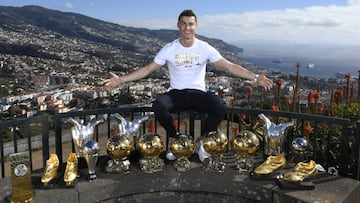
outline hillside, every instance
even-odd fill
[[[103,21],[75,13],[52,10],[37,6],[11,7],[0,6],[0,75],[1,93],[0,97],[23,92],[37,91],[44,86],[44,81],[38,77],[58,73],[62,73],[67,77],[79,84],[95,84],[96,76],[105,77],[105,73],[110,71],[121,72],[128,72],[151,61],[156,53],[164,44],[178,38],[178,30],[153,30],[129,27]],[[198,36],[198,38],[206,40],[215,47],[219,49],[223,56],[237,63],[243,63],[237,55],[242,49],[226,43],[221,40],[208,38],[204,36]],[[79,73],[86,73],[91,79],[78,78]],[[154,77],[164,77],[163,72],[157,72]],[[64,81],[62,80],[50,80],[54,81]]]

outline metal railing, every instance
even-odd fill
[[[360,147],[360,124],[352,125],[350,120],[346,119],[307,114],[257,109],[249,109],[234,107],[229,107],[225,118],[221,125],[221,130],[225,131],[230,140],[234,136],[233,127],[236,126],[240,130],[246,129],[255,130],[259,123],[258,114],[263,113],[273,121],[277,123],[294,120],[297,125],[286,133],[286,139],[285,150],[287,156],[291,156],[291,140],[298,136],[306,136],[311,147],[307,156],[326,169],[332,168],[336,170],[339,175],[359,180],[360,178],[360,166],[359,161]],[[131,120],[135,118],[152,112],[151,107],[120,107],[118,108],[109,108],[75,111],[64,113],[56,113],[52,121],[46,116],[40,116],[24,119],[16,119],[9,121],[0,122],[1,170],[1,178],[5,177],[5,165],[7,154],[4,149],[5,144],[4,141],[4,135],[11,133],[13,137],[12,148],[14,153],[24,150],[28,150],[31,158],[34,143],[32,138],[35,134],[41,137],[42,162],[44,168],[49,157],[50,132],[53,132],[55,151],[61,161],[63,156],[64,131],[70,127],[64,120],[70,117],[78,119],[82,119],[85,123],[98,116],[103,116],[107,118],[104,124],[95,128],[95,138],[99,139],[99,132],[110,137],[112,133],[112,126],[115,122],[111,117],[112,114],[118,113]],[[205,116],[191,111],[174,114],[176,120],[180,123],[181,120],[186,119],[189,121],[189,129],[181,129],[179,124],[179,131],[183,132],[186,130],[189,135],[195,138],[197,133],[201,134]],[[150,121],[155,121],[155,134],[163,127],[159,126],[154,117],[150,117],[150,119],[142,124],[141,132],[145,133],[148,125]],[[19,132],[27,140],[25,149],[19,149]],[[305,127],[310,124],[314,130],[306,132]],[[22,133],[14,129],[22,129]],[[169,141],[166,138],[166,147]]]

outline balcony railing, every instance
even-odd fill
[[[262,113],[276,123],[286,122],[291,120],[295,121],[295,126],[287,131],[284,148],[287,158],[293,154],[291,142],[295,137],[302,136],[306,137],[309,144],[307,156],[310,159],[323,166],[326,170],[331,169],[342,176],[360,180],[360,166],[359,161],[360,147],[360,124],[352,125],[351,121],[347,119],[306,114],[257,109],[233,108],[229,107],[226,116],[218,128],[227,134],[230,140],[234,135],[233,128],[253,130],[261,133],[261,123],[259,126],[259,120],[258,115]],[[95,127],[95,139],[97,140],[105,135],[108,139],[113,133],[114,125],[116,129],[116,120],[112,119],[112,114],[118,113],[130,120],[143,115],[153,113],[151,107],[131,107],[107,108],[68,112],[66,113],[56,113],[53,118],[46,116],[40,116],[24,119],[17,119],[0,122],[0,131],[1,178],[10,175],[6,173],[7,156],[11,153],[25,151],[29,151],[31,159],[30,162],[32,168],[35,158],[31,152],[35,150],[41,150],[41,161],[37,161],[37,164],[41,164],[40,168],[44,168],[53,147],[60,160],[64,160],[63,153],[64,143],[71,143],[71,133],[69,130],[71,126],[63,121],[68,118],[81,119],[85,124],[93,118],[100,116],[106,117],[106,121],[102,124]],[[201,130],[204,123],[205,115],[199,114],[195,112],[190,111],[173,114],[180,132],[185,132],[194,138],[201,134]],[[168,141],[166,138],[164,129],[157,123],[154,117],[150,116],[149,120],[143,123],[139,133],[146,133],[150,122],[154,120],[155,126],[155,133],[160,134],[168,146]],[[12,141],[5,143],[5,136],[12,136]],[[306,129],[307,126],[311,126],[313,130]],[[262,146],[257,153],[261,155]],[[75,151],[73,143],[71,151]],[[187,120],[186,125],[182,121]],[[36,142],[34,137],[38,137]]]

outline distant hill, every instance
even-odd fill
[[[38,6],[8,7],[0,6],[0,28],[10,31],[17,32],[29,32],[29,30],[21,30],[30,26],[35,27],[44,32],[50,31],[59,35],[70,38],[76,38],[90,42],[104,44],[108,45],[132,52],[141,52],[149,50],[147,46],[152,46],[153,50],[157,50],[165,43],[173,40],[178,37],[178,30],[153,30],[129,27],[103,21],[79,14],[48,9]],[[198,36],[218,48],[227,53],[235,53],[242,52],[242,49],[219,40],[215,39],[210,39],[202,36]],[[143,42],[134,43],[134,39],[139,40],[143,39]],[[149,44],[149,41],[153,41],[154,42]]]
[[[93,87],[99,86],[103,78],[111,71],[121,74],[131,71],[152,61],[156,53],[167,43],[178,38],[178,30],[154,30],[124,26],[96,19],[75,13],[58,11],[36,6],[10,7],[0,6],[0,97],[28,92],[36,92],[47,87],[55,87],[66,84],[55,82],[58,81],[69,82],[80,85],[85,85]],[[219,49],[222,55],[235,63],[247,64],[237,56],[243,49],[226,43],[221,40],[198,36],[198,38],[203,39]],[[167,79],[167,69],[161,69],[148,77],[162,79]],[[209,65],[208,70],[218,75],[230,74]],[[48,82],[44,81],[43,76],[52,76]],[[69,78],[64,81],[64,77]]]

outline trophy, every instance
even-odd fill
[[[264,115],[263,113],[259,114],[259,118],[263,121],[264,125],[264,151],[265,155],[275,155],[275,156],[279,155],[284,152],[283,151],[283,143],[285,139],[285,133],[288,128],[293,126],[295,122],[289,122],[278,124],[276,124],[270,121],[271,120]]]
[[[107,142],[106,148],[107,152],[111,159],[108,162],[106,167],[105,168],[106,171],[111,173],[114,172],[118,172],[116,173],[122,172],[126,173],[130,172],[129,165],[130,167],[130,162],[126,159],[127,157],[131,152],[133,148],[133,142],[127,135],[123,134],[119,135],[115,135],[109,138]]]
[[[283,143],[285,139],[285,133],[288,128],[293,126],[295,122],[289,122],[278,124],[272,122],[263,114],[259,114],[259,118],[263,121],[264,125],[264,153],[268,156],[265,161],[255,168],[254,173],[258,176],[268,177],[272,178],[272,176],[268,176],[275,171],[286,166],[286,159],[284,155],[283,148]]]
[[[231,143],[232,145],[232,151],[234,151],[237,155],[237,169],[238,169],[240,173],[247,172],[249,172],[253,167],[253,159],[252,155],[254,155],[260,145],[260,141],[256,134],[248,130],[242,130],[235,136]]]
[[[294,152],[293,157],[293,162],[296,163],[303,161],[306,159],[306,149],[308,145],[307,140],[305,138],[301,137],[296,137],[298,138],[293,139],[292,144],[292,148]]]
[[[108,139],[106,148],[107,152],[111,159],[107,162],[107,166],[104,168],[108,172],[122,172],[126,173],[130,172],[130,167],[129,169],[130,163],[127,159],[128,155],[130,154],[134,146],[134,142],[133,137],[139,138],[139,133],[138,129],[140,128],[140,124],[145,121],[150,117],[145,116],[132,120],[134,121],[129,121],[119,114],[115,113],[113,115],[118,122],[119,134],[113,136]]]
[[[188,159],[193,153],[195,148],[195,144],[192,138],[184,134],[180,134],[178,138],[174,140],[170,143],[170,149],[172,152],[177,158],[175,162],[173,164],[177,171],[182,172],[184,172],[191,169],[191,165],[189,160]]]
[[[228,147],[228,140],[227,136],[223,133],[221,132],[214,131],[207,133],[204,137],[203,142],[203,146],[206,152],[210,154],[211,156],[203,161],[203,167],[206,171],[207,170],[211,169],[219,172],[223,172],[225,168],[226,164],[223,160],[222,154],[226,152],[226,151]]]
[[[142,135],[138,141],[137,146],[141,153],[143,157],[141,158],[139,162],[141,170],[142,170],[147,173],[152,173],[157,172],[163,170],[164,166],[164,162],[163,160],[159,158],[159,156],[163,150],[163,143],[159,135],[157,134],[149,133],[145,133],[147,134]]]
[[[72,138],[75,146],[75,152],[79,160],[80,157],[84,157],[88,167],[88,180],[90,181],[94,179],[96,179],[95,169],[97,160],[98,160],[98,152],[97,152],[99,148],[98,143],[94,141],[94,128],[99,124],[104,122],[104,120],[101,116],[101,118],[97,118],[90,121],[87,125],[83,125],[79,123],[79,122],[72,118],[70,118],[66,121],[73,124],[73,126],[71,130],[72,134]]]
[[[98,158],[98,154],[99,146],[98,142],[94,141],[95,140],[90,140],[84,144],[84,151],[85,159],[87,163],[88,167],[88,180],[90,181],[96,179],[96,176],[95,169]]]
[[[29,202],[33,199],[33,195],[31,177],[30,159],[29,152],[18,152],[20,153],[15,153],[10,155],[9,157],[11,162],[11,170],[12,194],[11,202]]]

